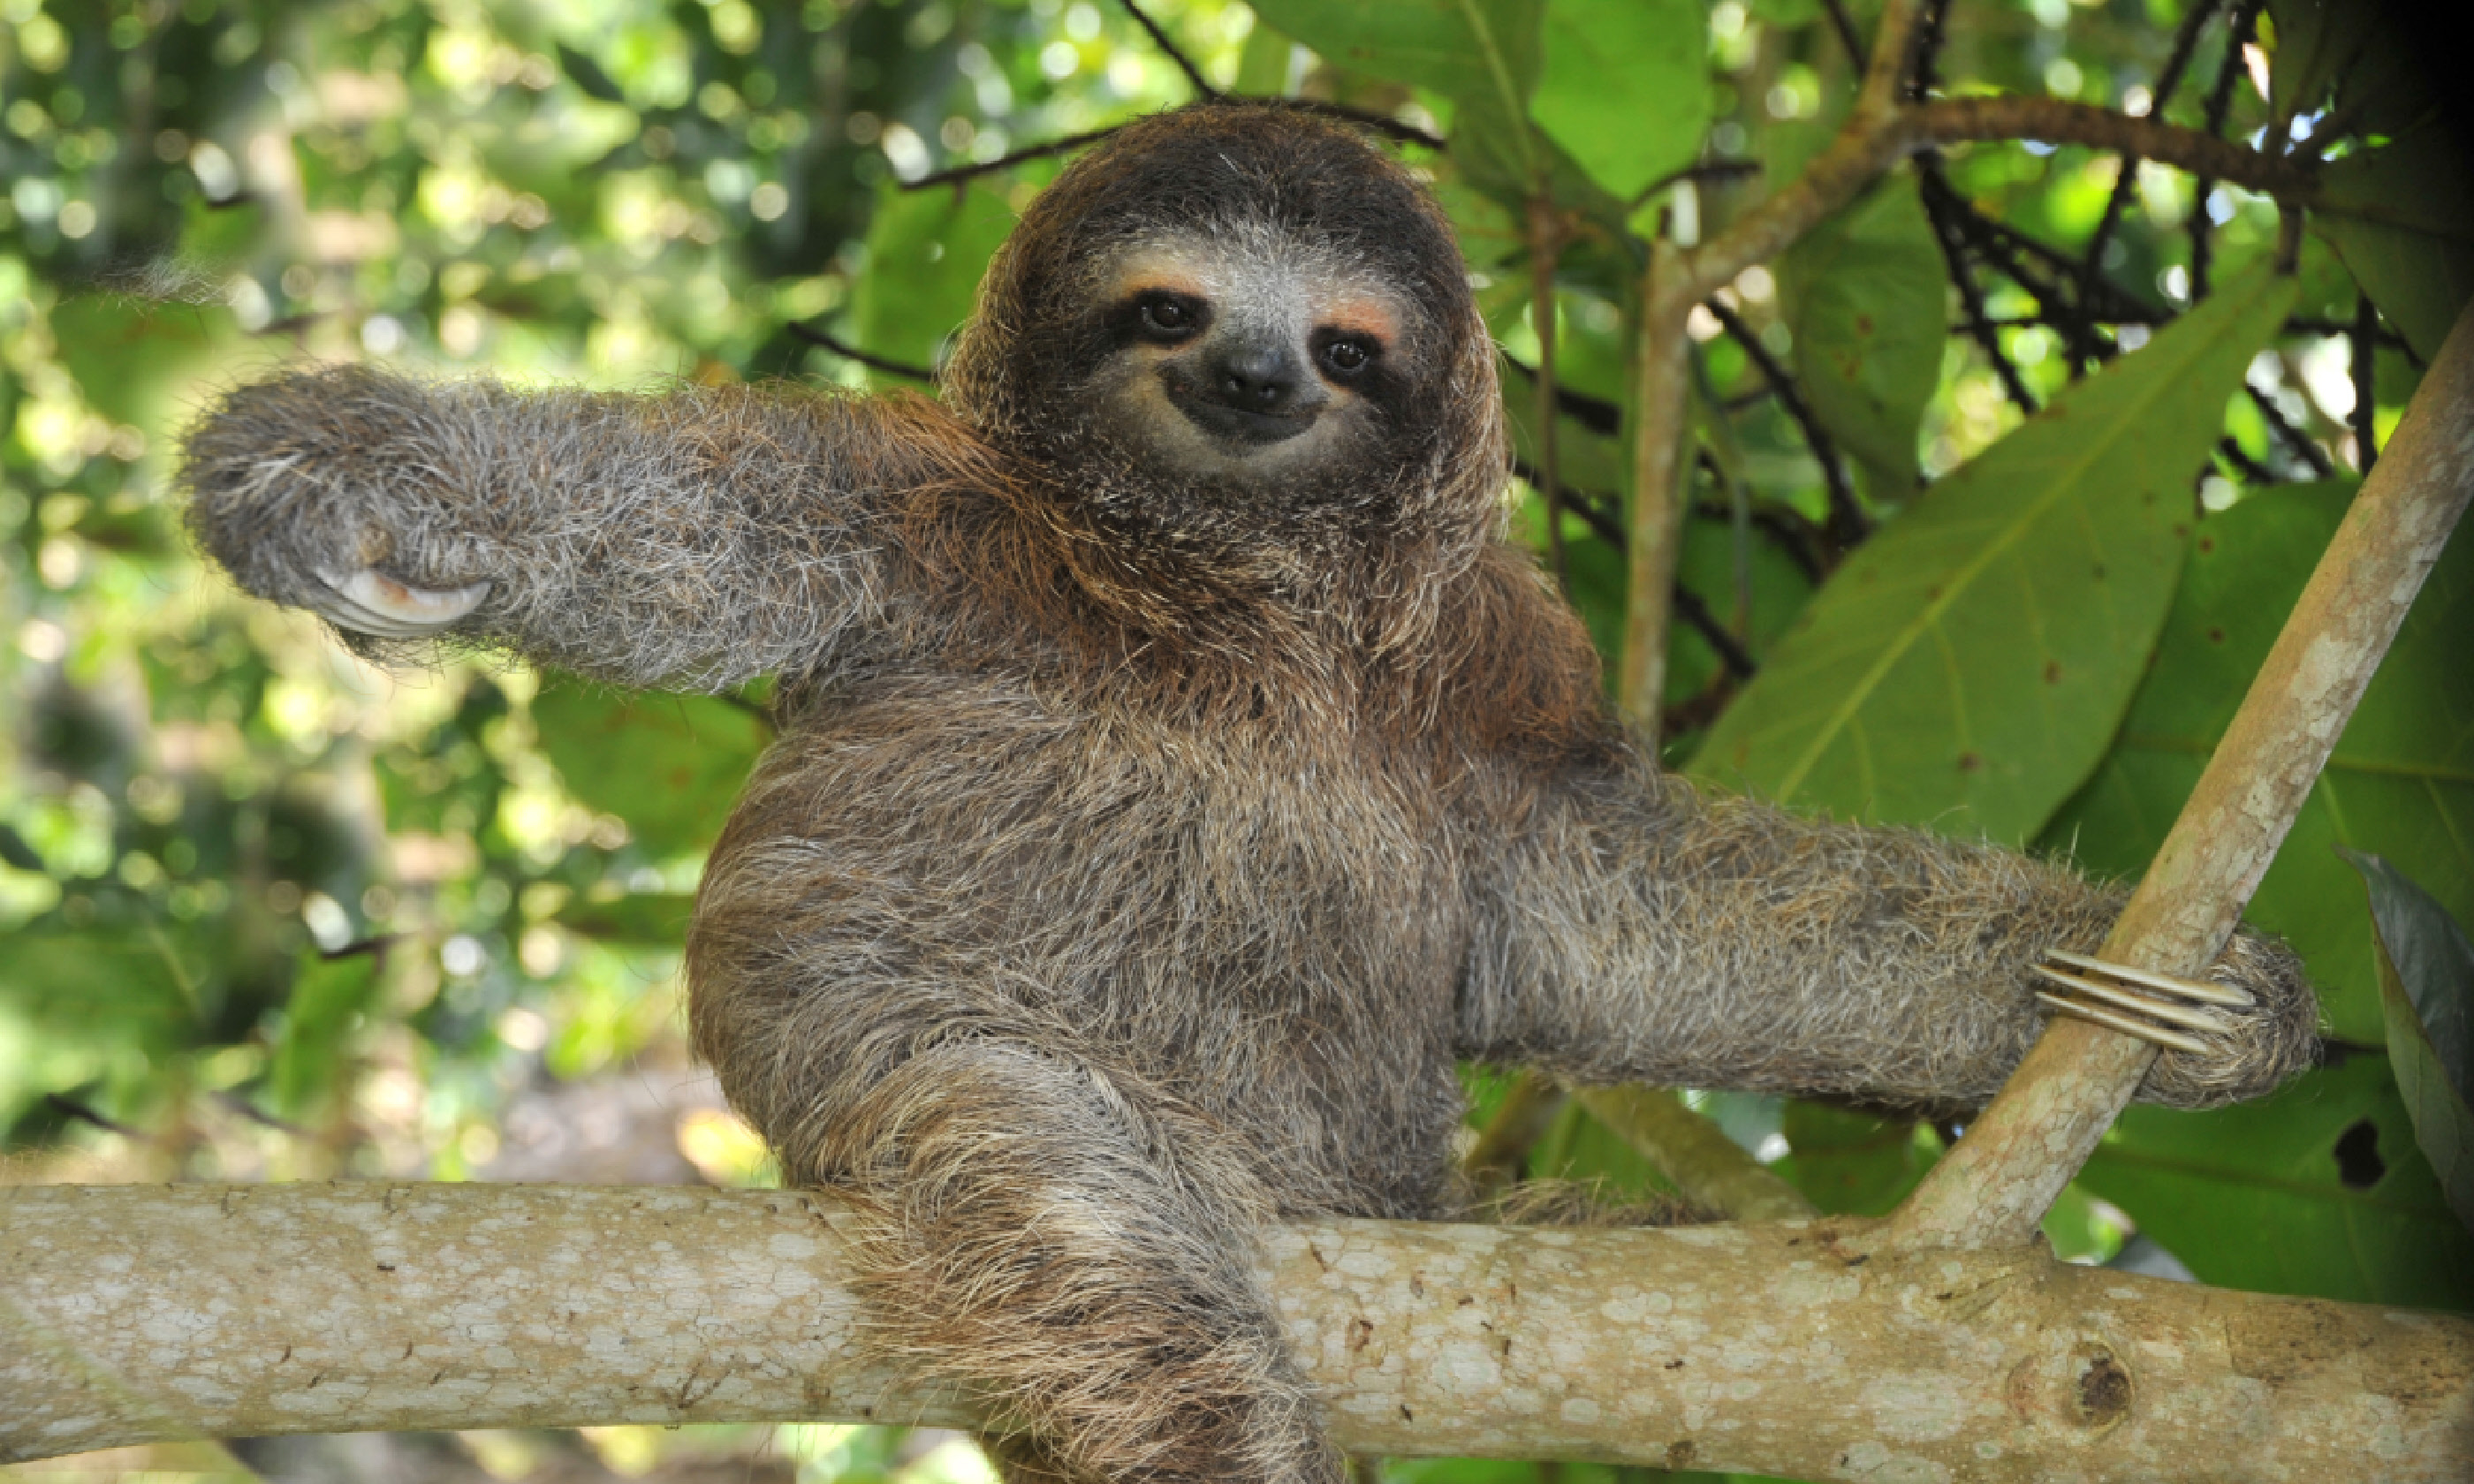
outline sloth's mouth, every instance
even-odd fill
[[[1255,447],[1277,443],[1309,430],[1317,419],[1320,407],[1308,407],[1285,413],[1261,413],[1234,407],[1174,387],[1169,390],[1172,399],[1188,419],[1207,434],[1224,441]]]

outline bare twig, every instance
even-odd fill
[[[1620,429],[1621,410],[1615,403],[1582,394],[1559,384],[1555,393],[1555,404],[1560,414],[1572,419],[1591,433],[1613,438]],[[1535,369],[1505,357],[1498,363],[1515,375],[1535,384],[1539,375]]]
[[[2368,475],[2376,463],[2376,351],[2379,329],[2377,310],[2367,295],[2360,295],[2350,336],[2350,373],[2356,399],[2349,419],[2355,438],[2358,471]]]
[[[1480,1198],[1495,1196],[1516,1182],[1529,1151],[1544,1134],[1565,1103],[1565,1094],[1558,1081],[1533,1068],[1524,1068],[1516,1076],[1499,1108],[1463,1161],[1463,1171]]]
[[[1823,8],[1841,44],[1852,61],[1859,67],[1864,63],[1865,50],[1860,35],[1845,6],[1844,0],[1822,0]]]
[[[1585,1109],[1666,1177],[1688,1201],[1742,1221],[1788,1220],[1817,1213],[1802,1193],[1734,1142],[1712,1121],[1685,1105],[1673,1090],[1637,1086],[1579,1088],[1573,1094]]]
[[[2118,177],[2097,227],[2091,234],[2078,267],[2082,300],[2091,299],[2101,277],[2102,257],[2136,188],[2139,160],[2134,155],[2121,157]],[[2192,59],[2205,25],[2214,14],[2220,0],[2195,0],[2181,21],[2165,63],[2157,74],[2147,116],[2161,119]]]
[[[2203,131],[2208,138],[2220,135],[2225,126],[2236,85],[2244,71],[2243,48],[2254,38],[2256,18],[2263,0],[2241,0],[2233,15],[2228,42],[2203,111]],[[2207,296],[2212,253],[2212,222],[2207,205],[2217,180],[2210,171],[2195,171],[2194,207],[2186,227],[2190,238],[2192,302],[2196,302]]]
[[[1221,90],[1211,84],[1195,61],[1173,41],[1155,20],[1131,0],[1120,0],[1122,7],[1143,31],[1157,50],[1167,57],[1187,79],[1199,98],[1210,99],[1222,96]]]
[[[991,174],[1000,173],[1023,162],[1066,153],[1105,138],[1125,125],[1119,124],[1013,150],[991,160],[971,162],[933,172],[902,184],[902,190],[913,191],[953,184]]]
[[[879,371],[931,384],[936,380],[934,371],[928,369],[869,353],[854,347],[826,331],[797,323],[788,323],[785,326],[793,336],[836,355]]]
[[[1725,300],[1713,298],[1703,302],[1771,387],[1782,407],[1795,423],[1822,471],[1830,512],[1829,534],[1833,542],[1843,549],[1861,541],[1872,526],[1862,509],[1833,441],[1791,375],[1762,345],[1758,335]]]
[[[2040,406],[2020,371],[2001,347],[1996,323],[1988,314],[1982,287],[1976,282],[1975,267],[1968,254],[1966,237],[1953,205],[1965,205],[1946,179],[1937,152],[1922,152],[1916,158],[1923,203],[1944,259],[1947,273],[1960,299],[1964,327],[1982,351],[2008,397],[2022,412],[2032,416]]]
[[[1557,355],[1558,305],[1556,276],[1564,232],[1551,197],[1542,194],[1531,198],[1528,223],[1529,250],[1532,271],[1532,317],[1540,347],[1535,382],[1539,479],[1538,487],[1543,503],[1549,568],[1558,588],[1569,595],[1570,582],[1563,527],[1563,503],[1558,444]]]
[[[2324,450],[2288,418],[2270,395],[2257,388],[2246,384],[2244,390],[2274,436],[2300,462],[2312,469],[2315,478],[2325,478],[2333,473],[2333,467]]]
[[[2099,951],[2105,959],[2186,975],[2204,970],[2230,934],[2474,489],[2474,307],[2467,308],[2427,373],[2375,474],[2367,479],[2148,873]],[[2053,1021],[1995,1102],[1894,1218],[1898,1240],[1914,1246],[1997,1246],[2024,1241],[2142,1081],[2156,1048],[2073,1018]]]

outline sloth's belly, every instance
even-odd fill
[[[971,1020],[1145,1079],[1248,1135],[1295,1207],[1412,1214],[1432,1209],[1459,1102],[1451,1060],[1453,996],[1465,929],[1459,873],[1431,799],[1369,766],[1346,737],[1198,736],[1114,716],[1060,716],[1006,688],[904,687],[818,716],[769,753],[716,851],[698,919],[743,935],[752,917],[817,959],[804,993],[833,996],[855,1024],[882,1015]]]

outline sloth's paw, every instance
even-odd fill
[[[418,638],[440,632],[471,613],[491,593],[493,584],[482,582],[443,591],[411,586],[370,568],[340,571],[320,566],[316,573],[327,591],[311,597],[311,606],[344,629],[383,638]]]
[[[2265,1094],[2317,1062],[2316,1003],[2299,961],[2286,945],[2269,936],[2239,930],[2203,978],[2187,978],[2055,949],[2033,971],[2047,986],[2035,992],[2038,1001],[2050,1011],[2091,1020],[2163,1049],[2142,1089],[2141,1097],[2181,1107],[2206,1107]]]
[[[2188,979],[2054,948],[2032,970],[2054,989],[2038,989],[2035,998],[2050,1010],[2083,1018],[2169,1049],[2206,1056],[2218,1049],[2210,1041],[2219,1041],[2237,1028],[2237,1019],[2224,1012],[2251,1009],[2257,1002],[2254,995],[2238,986]]]

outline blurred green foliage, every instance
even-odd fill
[[[165,491],[180,426],[213,391],[299,354],[628,388],[675,377],[895,386],[932,369],[1014,211],[1059,165],[1045,154],[934,190],[909,183],[1184,101],[1193,87],[1122,6],[1084,0],[0,0],[0,1135],[29,1179],[465,1175],[489,1163],[511,1098],[678,1057],[677,943],[701,856],[766,731],[762,697],[627,697],[472,658],[393,675],[357,663],[310,620],[242,601],[190,556]],[[1905,169],[1724,298],[1744,337],[1694,317],[1699,451],[1669,675],[1670,759],[1846,813],[1994,831],[2126,876],[2144,867],[2344,507],[2365,427],[2384,442],[2474,276],[2474,177],[2404,36],[2341,0],[2212,6],[2170,99],[2153,93],[2193,0],[1952,0],[1932,61],[1951,88],[2047,93],[2330,153],[2337,209],[2313,215],[2292,277],[2270,282],[2272,203],[2075,146],[1977,145]],[[1145,10],[1218,88],[1311,94],[1443,138],[1401,147],[1451,210],[1506,368],[1517,456],[1513,530],[1542,551],[1536,326],[1555,315],[1565,583],[1602,646],[1622,632],[1626,397],[1635,283],[1654,233],[1704,238],[1795,174],[1847,109],[1857,66],[1813,0],[1152,1]],[[2201,1115],[2134,1111],[2047,1226],[2066,1256],[2101,1261],[2135,1226],[2215,1281],[2388,1302],[2474,1305],[2474,1243],[2446,1209],[2389,1068],[2368,913],[2330,844],[2379,852],[2462,923],[2474,916],[2474,539],[2449,552],[2256,905],[2323,980],[2343,1061],[2268,1104]],[[1885,1210],[1956,1132],[1848,1110],[1716,1093],[1696,1104],[1831,1210]],[[776,1443],[807,1477],[962,1479],[977,1467],[878,1429],[807,1428]],[[1638,1186],[1659,1177],[1571,1108],[1531,1167]],[[1422,1461],[1387,1470],[1421,1484],[1525,1484],[1532,1466]],[[743,1147],[682,1120],[679,1142],[713,1179],[749,1178]],[[594,1434],[603,1457],[649,1467],[667,1443],[623,1427]],[[1558,223],[1550,301],[1533,294],[1532,212]],[[1856,590],[1868,572],[1917,601]]]

